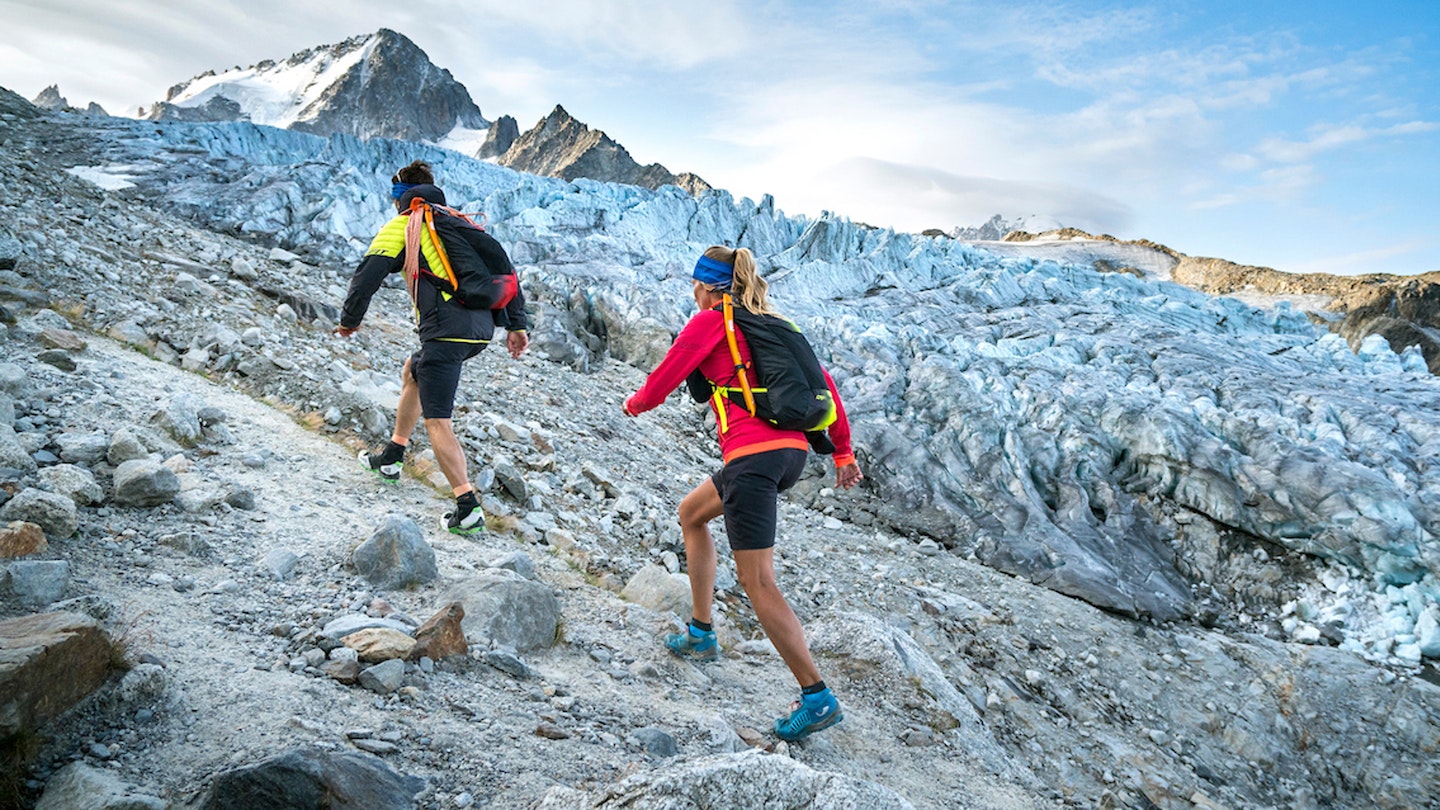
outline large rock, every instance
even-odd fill
[[[75,501],[65,495],[33,488],[26,488],[0,508],[0,520],[29,522],[40,526],[48,538],[61,539],[73,535],[78,527],[78,514]]]
[[[21,443],[16,432],[9,424],[0,423],[0,468],[7,468],[25,471],[34,470],[37,466],[34,459]]]
[[[181,486],[179,479],[173,471],[156,461],[146,458],[129,460],[121,463],[114,473],[114,500],[118,505],[147,507],[168,503],[179,493]]]
[[[404,632],[387,628],[368,628],[346,636],[340,640],[346,646],[356,651],[358,660],[368,663],[377,663],[394,659],[406,659],[416,645],[416,640]]]
[[[338,753],[309,749],[295,749],[258,763],[219,773],[196,810],[255,810],[259,808],[285,808],[289,810],[412,810],[414,796],[425,787],[424,779],[398,774],[376,756],[359,753]]]
[[[0,621],[0,740],[18,732],[31,731],[62,713],[101,685],[111,669],[112,645],[99,623],[89,617],[72,613],[47,613]]]
[[[463,626],[468,639],[490,642],[522,652],[534,649],[551,647],[554,643],[560,617],[560,605],[550,588],[541,583],[529,581],[512,572],[493,569],[489,572],[455,584],[445,597],[445,601],[460,602],[464,610]]]
[[[890,789],[879,784],[835,773],[816,770],[789,758],[753,750],[740,753],[715,755],[665,765],[663,769],[635,774],[607,788],[589,793],[563,787],[552,788],[534,810],[670,810],[674,808],[784,808],[796,810],[911,810],[914,806]]]
[[[48,543],[43,531],[38,525],[22,521],[12,521],[6,526],[0,529],[0,559],[23,557],[44,552],[48,549]]]
[[[408,660],[417,660],[422,657],[438,660],[454,655],[465,655],[468,651],[468,645],[464,636],[463,621],[465,614],[463,605],[457,601],[446,605],[429,619],[415,631],[415,644],[408,656]]]
[[[64,560],[34,560],[13,562],[8,566],[11,588],[22,603],[32,607],[43,607],[61,599],[68,587],[70,574],[70,563]]]
[[[109,773],[80,762],[72,762],[51,777],[35,810],[165,810],[170,807],[169,802],[156,797],[135,793],[133,788]]]
[[[671,573],[661,566],[651,564],[643,566],[625,586],[621,593],[622,597],[655,611],[664,612],[668,611],[687,621],[692,610],[692,594],[688,577],[683,574]]]
[[[75,464],[65,463],[44,468],[39,473],[39,477],[44,486],[52,492],[70,498],[77,505],[85,506],[99,503],[103,498],[103,492],[94,475],[87,469]]]
[[[88,433],[64,433],[56,438],[61,460],[72,464],[93,465],[105,459],[112,439],[101,430]]]
[[[418,525],[411,519],[397,515],[389,515],[371,536],[354,551],[352,561],[358,573],[373,586],[383,589],[398,589],[433,581],[437,575],[434,551],[426,541]]]

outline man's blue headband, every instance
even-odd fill
[[[391,193],[392,199],[398,201],[409,190],[419,184],[404,183],[398,181],[393,183]]]
[[[731,285],[734,271],[733,264],[727,263],[702,255],[697,262],[692,277],[708,286],[727,290]]]

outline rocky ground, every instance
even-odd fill
[[[17,801],[29,807],[83,764],[169,806],[205,805],[223,772],[296,749],[363,755],[365,763],[424,780],[413,800],[421,807],[1223,807],[1432,806],[1440,790],[1440,689],[1411,669],[1388,670],[1331,647],[1289,644],[1240,630],[1127,620],[997,571],[876,521],[873,489],[836,493],[820,460],[782,505],[777,572],[847,713],[844,723],[800,745],[783,745],[767,732],[796,690],[765,641],[722,553],[719,627],[726,657],[702,668],[670,658],[658,643],[686,611],[675,503],[718,463],[704,415],[677,400],[634,421],[618,405],[643,379],[639,370],[609,361],[585,375],[544,359],[487,352],[468,365],[456,422],[491,517],[489,533],[467,540],[440,533],[434,521],[445,505],[420,440],[404,480],[386,487],[356,464],[355,450],[386,433],[396,371],[410,344],[403,291],[385,289],[355,340],[332,337],[327,321],[350,268],[309,266],[290,254],[197,228],[160,210],[45,168],[40,140],[0,130],[0,200],[11,214],[0,267],[0,450],[5,452],[1,517],[41,526],[46,547],[8,565],[0,619],[61,608],[97,617],[119,642],[127,671],[41,731]],[[334,622],[389,618],[403,636],[455,599],[467,605],[469,653],[411,662],[356,684]],[[414,520],[437,576],[407,587],[380,587],[354,566],[354,550],[394,514]],[[501,586],[528,596],[486,614],[482,595]],[[19,562],[67,563],[58,581]],[[55,132],[50,149],[82,148]]]

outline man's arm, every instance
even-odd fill
[[[387,276],[401,267],[400,253],[404,248],[405,217],[397,216],[388,222],[374,238],[365,256],[355,270],[352,276],[336,332],[344,337],[352,334],[358,329],[373,297]]]

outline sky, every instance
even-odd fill
[[[1030,217],[1127,239],[1150,239],[1184,253],[1297,272],[1414,273],[1440,270],[1440,6],[1435,0],[1288,0],[1125,2],[994,2],[744,0],[692,3],[669,0],[328,1],[0,0],[0,84],[30,99],[53,83],[74,107],[96,101],[113,114],[133,115],[197,73],[253,64],[386,27],[404,34],[465,85],[487,119],[509,114],[526,130],[557,105],[621,142],[640,163],[658,162],[755,201],[768,192],[789,215],[834,212],[868,224],[908,231],[978,225],[993,216]]]

